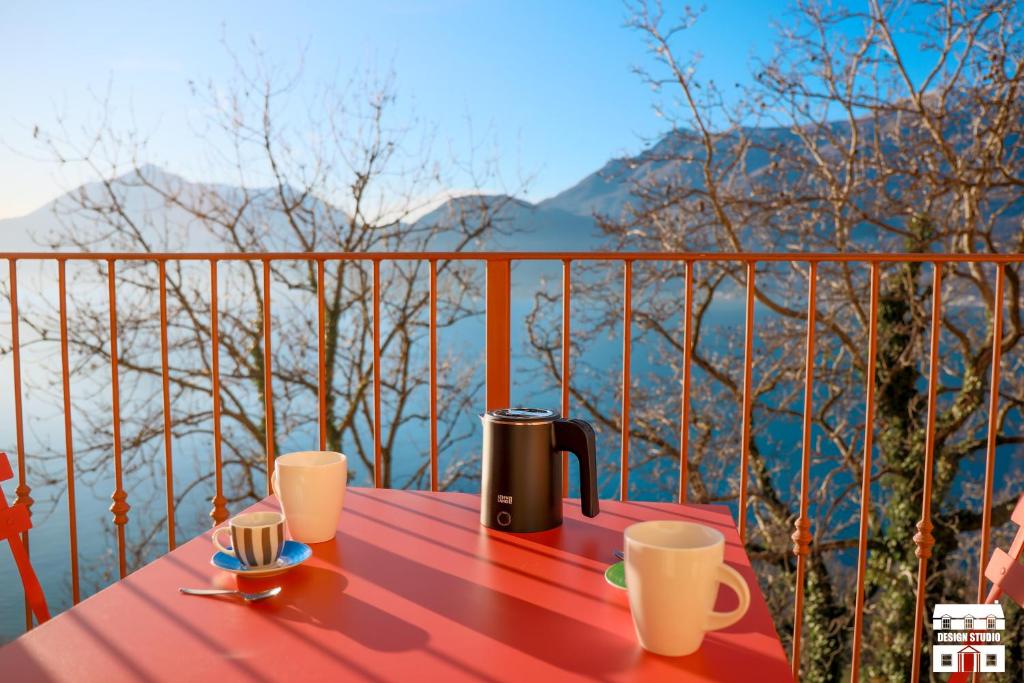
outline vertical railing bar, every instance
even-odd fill
[[[165,457],[165,478],[167,521],[167,538],[168,552],[176,548],[173,473],[173,461],[169,380],[168,341],[168,324],[166,278],[166,263],[165,259],[159,259],[158,264],[160,321],[160,330],[162,385],[164,443]]]
[[[111,259],[107,260],[111,372],[112,440],[114,465],[115,487],[110,508],[117,533],[119,577],[124,578],[127,572],[126,561],[126,530],[127,514],[130,508],[127,502],[127,494],[123,486],[123,479],[119,382],[119,362],[116,285],[116,261]]]
[[[225,498],[223,494],[221,425],[221,410],[219,348],[219,306],[218,263],[217,259],[210,259],[211,324],[211,387],[213,404],[214,456],[215,495],[212,501],[213,505],[210,515],[215,526],[226,520],[228,516]]]
[[[562,337],[561,360],[561,414],[564,419],[569,419],[570,401],[570,361],[571,331],[571,259],[563,259],[562,270]],[[562,452],[562,496],[567,498],[569,487],[569,453]]]
[[[489,411],[510,406],[511,394],[511,276],[512,261],[508,259],[491,259],[486,262],[485,275],[485,409]]]
[[[438,468],[437,399],[437,303],[438,296],[437,283],[437,260],[432,258],[429,262],[429,352],[430,436],[430,489],[433,493],[438,491]]]
[[[795,523],[795,530],[791,537],[794,543],[793,550],[797,560],[791,666],[794,679],[799,680],[806,561],[811,540],[810,523],[808,518],[809,480],[810,463],[812,454],[812,416],[815,346],[817,262],[811,262],[809,266],[804,398],[802,432],[802,446],[800,492],[800,513]]]
[[[851,672],[850,679],[852,683],[856,683],[859,679],[860,656],[864,618],[866,563],[870,513],[870,492],[872,465],[876,357],[877,353],[877,324],[880,281],[880,262],[871,262],[870,273],[871,283],[870,288],[868,348],[865,369],[866,378],[864,444],[862,472],[856,595],[855,601]]]
[[[925,439],[925,468],[922,495],[922,516],[917,525],[918,532],[912,537],[917,547],[915,553],[919,559],[912,657],[912,680],[919,680],[927,570],[927,566],[934,540],[932,536],[931,509],[931,500],[934,461],[935,439],[934,435],[937,409],[937,395],[939,355],[939,340],[941,332],[941,300],[942,268],[940,262],[933,262],[933,269],[929,380],[928,381],[928,409]]]
[[[18,486],[15,492],[16,497],[15,504],[24,504],[31,514],[31,507],[34,501],[31,497],[31,488],[27,483],[27,466],[24,445],[23,415],[20,352],[19,315],[17,281],[17,259],[9,258],[9,267],[12,357],[13,386],[15,415],[16,443],[18,458]],[[24,603],[26,631],[32,630],[33,625],[32,611],[26,595]],[[25,530],[22,534],[22,542],[28,556],[29,552],[29,531]]]
[[[269,258],[263,258],[263,334],[265,420],[266,478],[266,491],[269,496],[272,492],[272,479],[275,456],[275,440],[274,429],[275,417],[273,405],[272,368],[272,322],[271,299],[271,270]]]
[[[320,450],[325,450],[327,442],[327,392],[326,341],[325,279],[325,263],[322,258],[316,261],[317,275],[317,294],[318,328],[317,346],[318,350],[318,402],[319,444]]]
[[[68,348],[66,278],[66,259],[58,258],[58,275],[61,359],[62,363],[62,380],[66,460],[66,467],[69,521],[69,535],[72,593],[73,604],[77,604],[80,600],[78,557],[77,526],[72,425],[70,390],[70,374]]]
[[[383,486],[383,478],[381,445],[381,375],[380,370],[381,360],[380,337],[380,262],[377,258],[372,263],[372,299],[373,371],[373,401],[374,405],[373,416],[374,479],[374,485],[377,489]]]
[[[688,483],[688,456],[690,409],[691,362],[692,358],[692,310],[694,261],[690,260],[685,262],[684,309],[684,327],[683,368],[680,431],[680,474],[678,494],[678,503],[686,504]]]
[[[747,496],[750,444],[752,437],[752,415],[751,411],[752,395],[752,352],[754,329],[755,295],[755,278],[756,262],[750,261],[747,265],[744,353],[743,394],[742,401],[740,483],[738,517],[738,528],[741,542],[745,543],[746,533]]]
[[[620,437],[621,441],[620,464],[620,500],[628,501],[629,455],[630,382],[631,344],[632,294],[632,261],[626,258],[624,264],[623,327],[623,351],[621,425]]]
[[[995,459],[998,432],[999,414],[999,395],[1002,346],[1005,264],[998,264],[996,271],[996,281],[993,302],[993,315],[991,371],[985,477],[983,503],[977,602],[982,603],[985,597],[986,579],[984,575],[985,564],[989,556]]]

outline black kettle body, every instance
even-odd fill
[[[493,529],[521,533],[543,531],[562,524],[562,476],[561,451],[569,451],[576,455],[579,461],[582,512],[589,517],[597,516],[599,509],[596,476],[596,447],[594,429],[585,421],[562,419],[551,410],[527,408],[507,408],[490,411],[481,416],[483,427],[481,506],[481,525]]]

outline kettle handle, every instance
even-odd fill
[[[559,419],[553,423],[554,429],[554,451],[570,451],[578,457],[580,472],[580,485],[582,513],[588,517],[595,517],[599,512],[599,505],[596,475],[596,447],[595,432],[591,425],[583,420],[569,419]]]

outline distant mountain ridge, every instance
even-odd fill
[[[479,214],[481,202],[500,207],[494,214],[493,228],[471,247],[480,250],[588,250],[596,247],[600,239],[593,217],[580,211],[567,210],[561,207],[536,205],[518,198],[490,195],[465,195],[448,200],[414,221],[416,225],[454,226],[461,220],[470,220],[474,213]],[[140,185],[134,180],[136,171],[132,171],[113,180],[118,192],[124,196],[123,204],[134,222],[151,228],[155,240],[158,233],[157,226],[178,225],[182,237],[169,247],[176,249],[225,251],[224,245],[206,238],[195,228],[195,219],[179,207],[171,206],[156,192]],[[51,237],[62,230],[62,215],[67,216],[79,196],[103,192],[102,184],[94,182],[77,187],[24,216],[0,220],[0,252],[46,251],[54,247]],[[183,193],[200,193],[215,192],[231,201],[233,195],[241,196],[243,188],[222,184],[195,183],[152,165],[138,169],[151,183]],[[443,231],[435,241],[434,248],[442,250],[454,247],[458,235],[446,236]],[[288,246],[286,225],[280,228],[281,250],[299,250],[298,245]],[[247,188],[249,196],[257,199],[271,195],[271,189]],[[316,199],[318,211],[341,211],[326,202]],[[88,222],[91,218],[78,214],[74,220]]]
[[[480,213],[480,202],[502,207],[494,215],[493,228],[468,248],[476,250],[531,251],[593,251],[607,244],[595,220],[595,214],[615,219],[626,215],[637,184],[670,183],[677,187],[703,187],[703,142],[695,132],[676,129],[636,155],[614,158],[564,191],[536,203],[498,195],[465,195],[449,199],[414,222],[420,225],[453,226]],[[95,191],[100,186],[94,182],[75,189],[23,217],[0,220],[0,251],[38,250],[59,225],[53,210],[67,204],[78,193]],[[183,239],[168,246],[175,250],[224,250],[224,244],[204,242],[192,219],[143,188],[132,188],[127,204],[132,211],[146,215],[138,220],[155,224],[181,223]],[[745,151],[744,166],[752,177],[769,167],[772,147],[802,144],[792,129],[777,127],[744,128],[743,133],[756,143]],[[242,192],[242,188],[221,184],[193,183],[155,166],[144,166],[138,172],[184,191],[213,190],[228,198]],[[271,244],[281,251],[300,250],[297,244],[289,243],[287,226],[282,218],[280,226],[267,225]],[[1024,202],[1017,202],[1004,210],[1001,222],[1016,231],[1024,214]],[[454,248],[458,235],[442,233],[432,242],[431,249],[444,250]],[[250,198],[275,202],[273,189],[246,188]],[[312,210],[337,212],[341,210],[318,198]],[[729,154],[728,146],[734,139],[727,135],[719,139],[719,156]],[[840,139],[849,124],[842,121],[833,124]],[[857,247],[871,249],[879,246],[866,242]],[[880,126],[900,125],[895,121],[881,121]],[[123,185],[130,174],[113,181]]]

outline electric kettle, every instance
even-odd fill
[[[493,529],[521,533],[547,530],[562,525],[562,451],[573,452],[579,461],[582,512],[588,517],[595,517],[599,511],[596,471],[595,431],[586,421],[563,419],[551,410],[528,408],[503,408],[482,414],[483,434],[481,503],[481,525]]]

